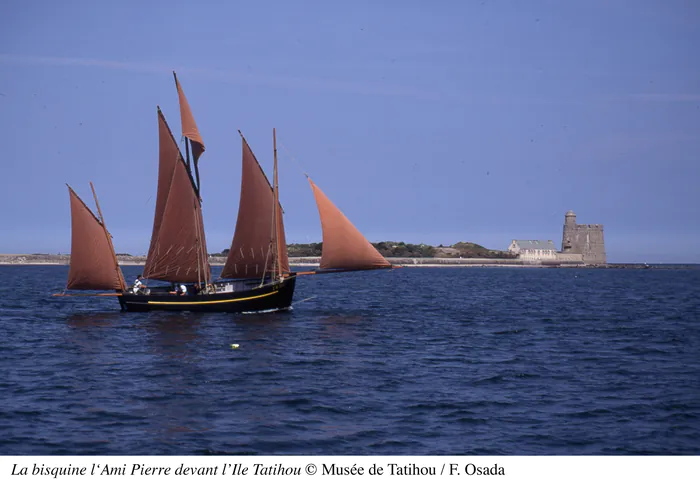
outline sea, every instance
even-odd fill
[[[696,455],[700,454],[700,269],[691,267],[673,269],[415,268],[299,277],[292,310],[265,314],[125,313],[114,297],[51,297],[64,289],[68,266],[0,266],[0,455]],[[126,280],[133,280],[141,267],[125,266]]]

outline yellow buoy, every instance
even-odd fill
[[[237,349],[239,348],[239,344],[231,344],[231,348],[233,349]]]

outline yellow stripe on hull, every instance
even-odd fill
[[[260,295],[242,298],[210,301],[196,301],[188,302],[184,301],[180,302],[160,301],[148,301],[147,304],[160,305],[197,305],[214,304],[229,303],[249,300],[262,298],[277,294],[278,290],[272,292]]]

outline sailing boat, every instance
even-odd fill
[[[71,271],[80,270],[82,283],[71,283],[69,274],[68,289],[115,289],[123,310],[134,311],[160,310],[210,312],[254,312],[283,310],[291,307],[297,275],[302,275],[371,269],[391,268],[391,264],[381,255],[313,182],[308,178],[318,206],[323,232],[323,248],[319,271],[297,273],[290,271],[283,221],[283,212],[279,200],[276,132],[273,128],[274,179],[271,184],[242,133],[242,172],[240,202],[234,236],[220,278],[213,281],[207,253],[200,196],[199,159],[206,149],[182,88],[174,72],[180,107],[183,140],[185,144],[186,158],[182,154],[160,108],[158,108],[159,150],[159,166],[156,205],[151,240],[143,275],[148,280],[158,280],[171,283],[142,289],[126,287],[102,215],[97,219],[71,190],[71,204],[78,200],[85,208],[71,207],[73,235],[71,258]],[[93,236],[100,238],[88,253],[83,244],[86,235],[76,233],[90,228]],[[109,265],[113,275],[107,276],[104,265]],[[184,294],[174,289],[183,284],[186,290]],[[98,225],[102,230],[101,236],[97,235]]]

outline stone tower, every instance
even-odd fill
[[[598,224],[580,225],[576,224],[576,214],[571,210],[566,213],[563,231],[562,244],[562,253],[582,254],[584,262],[588,264],[606,264],[606,256],[604,242],[603,225]]]
[[[565,221],[563,230],[562,249],[562,253],[580,253],[572,251],[573,246],[572,241],[576,228],[576,214],[570,209],[565,216]]]

